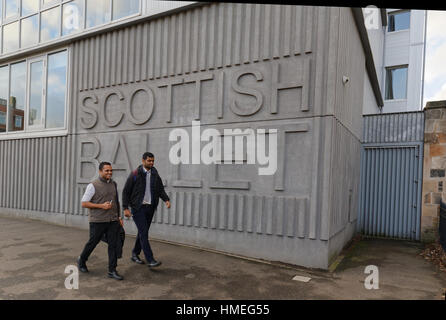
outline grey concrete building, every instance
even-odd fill
[[[172,203],[170,211],[160,204],[151,228],[151,237],[248,256],[325,269],[353,236],[357,219],[364,80],[368,78],[375,105],[383,104],[361,10],[349,8],[217,3],[189,3],[105,0],[43,1],[35,8],[27,8],[28,1],[3,0],[3,45],[0,60],[0,100],[4,106],[4,127],[0,127],[0,213],[32,217],[70,226],[88,227],[87,211],[81,208],[80,200],[87,185],[95,176],[100,161],[112,161],[120,192],[131,169],[139,165],[142,152],[149,150],[155,154],[155,165],[163,178]],[[247,138],[242,163],[172,164],[168,157],[174,142],[168,140],[172,130],[182,128],[192,134],[192,121],[200,121],[202,131],[211,128],[218,130],[224,140],[224,129],[277,130],[277,169],[273,175],[258,175],[259,164],[246,164]],[[135,234],[136,230],[132,221],[126,221],[126,232]]]

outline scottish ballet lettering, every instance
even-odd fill
[[[107,88],[82,91],[79,97],[79,124],[81,128],[89,130],[95,128],[99,121],[109,128],[113,128],[127,124],[141,126],[149,123],[157,107],[161,115],[161,121],[165,124],[173,123],[176,116],[174,112],[186,107],[190,110],[193,120],[200,120],[204,113],[212,115],[214,120],[223,119],[225,110],[229,110],[238,117],[249,117],[269,106],[267,110],[270,114],[279,114],[279,90],[301,88],[300,103],[294,103],[296,112],[307,112],[310,106],[309,91],[310,57],[304,57],[285,64],[277,61],[264,64],[262,66],[254,65],[245,66],[233,69],[222,69],[169,78],[157,79],[124,85],[119,85]],[[143,107],[134,105],[136,100],[142,101]],[[207,104],[203,105],[202,96],[207,96]],[[289,75],[286,79],[293,78],[293,80],[283,80],[285,72]],[[181,92],[180,96],[174,96],[174,90]],[[113,100],[116,106],[110,112]]]

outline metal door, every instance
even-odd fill
[[[421,198],[422,172],[422,143],[401,143],[396,145],[371,144],[362,146],[361,165],[361,177],[360,210],[358,217],[358,229],[363,235],[413,240],[420,240]]]

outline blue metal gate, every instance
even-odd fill
[[[362,234],[370,236],[415,240],[420,240],[421,200],[423,144],[422,139],[424,132],[424,120],[423,113],[414,113],[379,115],[365,117],[364,141],[361,152],[361,179],[360,202],[357,226]]]

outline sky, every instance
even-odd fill
[[[425,69],[424,94],[423,105],[424,107],[427,101],[446,100],[446,11],[436,11],[430,10],[428,13],[427,24]]]

